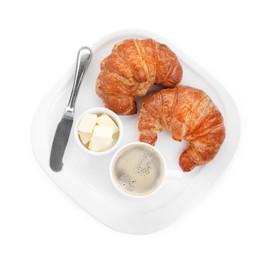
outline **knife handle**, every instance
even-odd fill
[[[92,58],[92,52],[90,48],[86,47],[83,47],[79,49],[77,56],[75,72],[74,81],[73,86],[68,104],[66,110],[66,112],[70,112],[74,115],[75,105],[75,104],[79,89],[84,75]]]

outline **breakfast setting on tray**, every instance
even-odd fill
[[[154,34],[141,32],[122,32],[105,38],[93,47],[83,47],[78,50],[76,62],[72,68],[47,95],[39,106],[35,115],[32,132],[32,140],[34,152],[42,168],[61,189],[99,221],[116,230],[134,234],[145,234],[159,230],[171,223],[202,194],[227,166],[233,156],[239,141],[239,116],[234,102],[226,90],[202,69],[194,63],[170,42]]]
[[[114,46],[110,54],[100,64],[101,71],[97,78],[95,92],[102,100],[107,112],[105,113],[99,109],[97,113],[87,112],[82,115],[77,126],[77,139],[82,146],[93,155],[106,152],[115,147],[120,135],[119,118],[114,114],[126,116],[139,113],[138,119],[139,141],[153,146],[157,141],[157,135],[164,129],[168,130],[174,140],[180,142],[184,139],[189,142],[189,147],[182,152],[179,158],[179,164],[185,173],[200,165],[207,163],[214,158],[223,142],[225,137],[225,131],[222,115],[207,93],[197,88],[180,84],[183,76],[183,70],[174,52],[167,46],[152,39],[127,39]],[[120,158],[116,157],[112,167],[113,179],[119,190],[138,196],[148,195],[160,186],[164,168],[159,166],[161,159],[157,160],[155,152],[147,146],[138,143],[133,146],[129,146],[128,150]],[[62,171],[62,159],[66,146],[73,120],[74,106],[70,102],[57,129],[53,143],[50,161],[50,165],[53,171]],[[77,92],[81,85],[81,80],[92,57],[92,53],[89,48],[83,47],[78,54],[75,80],[71,98],[75,103],[77,98]],[[148,89],[155,85],[161,85],[164,89],[147,96]],[[146,96],[138,112],[135,98],[136,96]]]

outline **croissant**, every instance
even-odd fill
[[[112,50],[112,53],[101,62],[101,70],[96,83],[96,92],[103,101],[106,107],[118,114],[135,114],[137,111],[135,96],[144,96],[150,87],[157,84],[167,87],[173,87],[181,81],[182,77],[182,68],[176,56],[166,45],[158,43],[152,39],[137,40],[129,39],[115,45]]]
[[[195,167],[204,164],[213,159],[219,150],[225,138],[225,130],[223,122],[223,117],[218,109],[207,94],[200,90],[192,87],[179,85],[172,89],[164,89],[146,98],[141,106],[140,113],[138,119],[138,127],[140,134],[139,140],[150,144],[154,145],[157,139],[157,133],[161,132],[164,128],[170,131],[174,140],[179,141],[185,139],[189,144],[188,148],[182,152],[179,158],[179,163],[183,171],[190,171]]]

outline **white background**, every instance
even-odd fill
[[[0,147],[1,151],[0,194],[0,259],[67,259],[190,259],[276,259],[276,186],[275,153],[276,137],[275,117],[276,107],[275,96],[276,82],[276,9],[271,1],[234,1],[176,1],[172,0],[162,1],[139,0],[135,1],[81,1],[27,1],[0,1],[0,75],[1,89],[0,102],[1,110]],[[84,45],[92,46],[98,39],[113,31],[127,28],[136,28],[149,30],[167,38],[208,71],[228,90],[236,102],[241,114],[242,134],[239,148],[232,162],[227,169],[199,202],[176,222],[162,231],[149,235],[141,236],[127,235],[113,231],[95,220],[64,194],[43,172],[33,157],[30,140],[30,130],[33,114],[41,99],[70,66],[74,62],[78,48]]]

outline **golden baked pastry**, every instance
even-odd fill
[[[140,141],[154,145],[157,139],[157,133],[161,132],[164,128],[170,131],[174,140],[179,141],[185,139],[189,144],[188,148],[183,151],[179,158],[179,163],[184,171],[190,171],[195,167],[204,164],[213,159],[219,150],[225,138],[225,130],[223,122],[223,118],[220,112],[208,95],[201,90],[192,87],[180,85],[172,89],[164,89],[146,98],[142,104],[140,111],[138,122],[138,128],[140,132]]]
[[[137,110],[134,96],[144,96],[150,87],[157,84],[167,87],[173,87],[181,81],[182,77],[182,68],[176,56],[166,45],[158,43],[152,39],[139,40],[129,39],[115,45],[112,50],[112,53],[101,62],[101,70],[96,83],[96,92],[102,99],[106,107],[118,114],[135,114]]]

